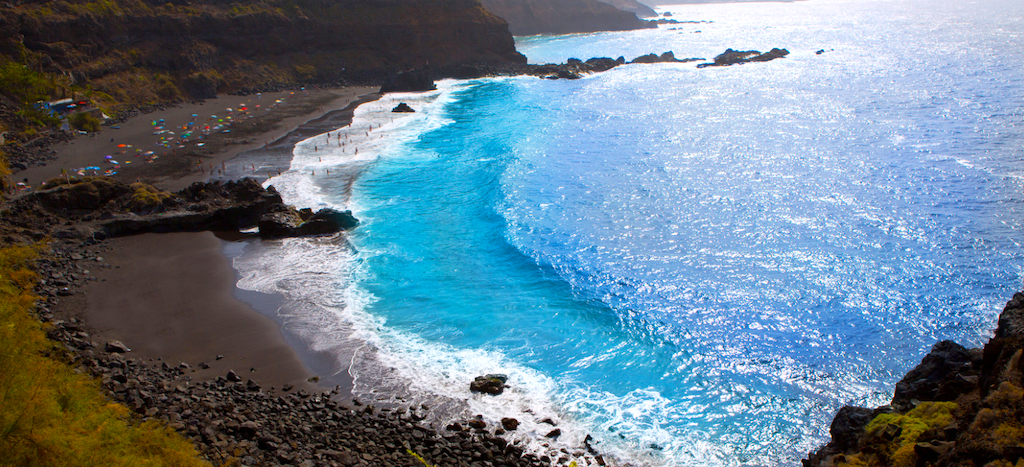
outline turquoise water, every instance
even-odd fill
[[[713,21],[637,32],[519,38],[518,48],[534,62],[672,51],[679,57],[712,57],[725,49],[789,48],[791,56],[768,63],[697,70],[694,64],[629,65],[576,81],[507,78],[441,82],[437,93],[391,95],[361,107],[352,126],[299,144],[290,172],[271,181],[291,203],[352,209],[364,223],[346,238],[266,242],[235,262],[245,288],[284,293],[292,303],[282,310],[288,327],[315,349],[339,354],[339,365],[356,376],[356,395],[368,399],[424,401],[435,407],[434,423],[480,413],[491,422],[513,415],[524,423],[512,437],[554,457],[574,458],[588,433],[598,449],[628,463],[658,465],[791,465],[825,440],[832,415],[844,404],[884,405],[898,379],[941,338],[977,347],[989,336],[1002,305],[1021,286],[1024,197],[1024,6],[1009,2],[958,4],[924,1],[817,2],[671,6],[675,19]],[[470,395],[467,385],[474,375],[508,373],[511,389],[499,397]],[[546,417],[556,420],[564,434],[556,441],[536,440],[550,429]],[[399,102],[408,102],[418,113],[399,116],[388,111]]]

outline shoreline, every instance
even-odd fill
[[[63,300],[54,310],[65,318],[76,317],[104,339],[122,341],[141,358],[188,364],[196,381],[212,381],[232,370],[263,385],[276,388],[288,387],[313,393],[335,390],[346,399],[352,399],[353,380],[345,367],[324,376],[309,369],[332,370],[329,360],[288,331],[277,311],[285,299],[280,295],[248,291],[237,287],[238,273],[232,266],[228,249],[238,249],[249,240],[231,233],[199,232],[195,233],[147,234],[105,240],[102,267],[90,277],[99,282],[85,286],[83,293]],[[250,135],[258,141],[242,146],[227,145],[208,158],[229,167],[249,165],[255,158],[271,162],[276,169],[287,170],[295,144],[307,137],[350,124],[356,107],[381,96],[370,88],[348,88],[310,91],[314,98],[304,108],[314,107],[310,113],[300,113],[276,122],[267,132]],[[177,177],[160,175],[154,186],[175,191],[202,180],[227,181],[254,175],[230,172],[220,177],[209,172],[179,173]],[[170,120],[173,116],[156,112],[122,122],[122,130],[136,126],[128,140],[148,139],[148,121],[158,118]],[[51,167],[98,155],[76,153],[70,158],[61,158],[73,145],[65,143]],[[171,112],[177,116],[196,111],[198,106],[210,106],[206,103],[182,106]],[[95,150],[104,140],[85,137],[86,146]],[[189,266],[205,278],[201,282],[187,273]],[[268,101],[290,93],[286,91],[263,96]],[[198,309],[214,309],[214,317],[199,315]],[[211,104],[225,103],[221,97]],[[197,368],[200,363],[210,368]],[[255,177],[262,182],[267,177]]]
[[[60,318],[81,320],[95,334],[107,340],[119,340],[132,349],[135,357],[189,365],[195,381],[211,381],[232,370],[265,386],[279,389],[286,386],[312,393],[337,390],[347,399],[351,399],[352,381],[346,370],[330,375],[316,375],[309,367],[326,368],[313,350],[309,349],[294,335],[289,336],[277,311],[284,297],[242,290],[237,286],[238,272],[230,265],[231,259],[226,250],[234,243],[246,242],[235,234],[196,233],[146,234],[106,240],[97,246],[105,251],[93,256],[101,258],[87,276],[92,282],[84,286],[82,292],[62,299],[54,308]],[[228,145],[210,158],[225,163],[233,159],[240,167],[249,155],[273,152],[286,171],[294,144],[324,125],[348,125],[355,107],[380,96],[375,92],[363,92],[370,88],[349,88],[323,92],[332,99],[318,111],[292,116],[274,125],[272,130],[254,136],[274,144],[255,143],[240,147]],[[197,172],[174,178],[165,178],[155,183],[165,189],[179,189],[210,177],[210,173]],[[172,117],[155,112],[121,124],[127,127],[133,123],[148,131],[148,119]],[[79,153],[50,164],[50,168],[97,155]],[[198,104],[174,109],[177,115],[194,111]],[[103,139],[79,138],[94,146]],[[136,130],[133,139],[146,138],[145,131]],[[212,315],[201,315],[198,310],[211,310]],[[315,383],[307,378],[322,378]],[[35,169],[51,170],[44,166]]]
[[[230,264],[231,250],[244,248],[237,238],[246,234],[203,232],[143,234],[112,238],[91,234],[86,224],[96,219],[90,210],[55,210],[39,203],[36,209],[19,208],[19,219],[39,219],[33,230],[18,230],[20,224],[5,227],[12,240],[55,236],[49,253],[38,264],[41,280],[36,289],[41,298],[36,312],[42,321],[51,323],[50,338],[69,350],[68,361],[82,373],[92,373],[112,397],[144,420],[160,420],[192,440],[206,458],[217,463],[239,458],[244,465],[400,465],[415,467],[427,462],[439,465],[498,465],[539,467],[553,465],[550,458],[529,453],[523,445],[500,438],[501,426],[460,425],[441,427],[429,422],[432,410],[425,405],[403,401],[376,407],[351,398],[351,378],[313,378],[302,352],[286,336],[287,318],[275,315],[281,296],[257,294],[257,299],[245,302],[239,299],[253,296],[237,287],[238,273]],[[314,132],[317,125],[334,126],[359,104],[354,103],[321,116],[300,127]],[[287,149],[304,137],[301,131],[277,139]],[[45,196],[24,201],[38,204]]]
[[[80,168],[96,168],[84,171],[83,175],[102,174],[106,171],[114,172],[113,178],[127,182],[142,181],[168,191],[177,191],[195,182],[208,180],[240,154],[281,142],[304,124],[348,107],[352,102],[378,93],[375,87],[347,87],[341,88],[284,91],[246,96],[222,96],[195,103],[181,104],[130,118],[118,124],[103,127],[101,132],[57,144],[51,147],[53,153],[43,165],[35,165],[11,175],[12,180],[26,182],[31,188],[41,188],[44,181],[61,176],[63,170],[70,176],[77,176]]]

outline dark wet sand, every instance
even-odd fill
[[[232,370],[244,379],[253,379],[265,389],[273,387],[279,393],[286,384],[311,392],[339,388],[341,397],[351,396],[352,380],[344,368],[332,368],[337,359],[307,350],[297,338],[284,332],[276,312],[282,301],[281,297],[236,289],[237,273],[224,253],[227,242],[238,241],[238,235],[222,235],[220,239],[212,232],[149,234],[105,240],[102,246],[104,262],[112,267],[96,267],[93,274],[99,281],[88,284],[81,293],[64,301],[62,307],[67,314],[81,318],[101,340],[120,340],[132,349],[129,356],[177,365],[183,361],[191,367],[188,371],[195,381],[214,379]],[[360,93],[364,88],[354,88],[312,113],[294,117],[286,122],[287,132],[280,130],[262,135],[271,144],[247,148],[235,161],[238,165],[253,158],[287,168],[294,144],[307,137],[349,124],[356,105],[377,98],[376,94]],[[196,175],[189,175],[165,180],[160,184],[168,188],[188,186]],[[137,117],[148,126],[152,115]],[[314,374],[310,366],[330,374]],[[136,136],[142,139],[144,132],[135,129]],[[307,380],[314,376],[322,378],[315,383]],[[62,159],[59,163],[70,164],[69,160]],[[177,111],[192,112],[187,108]]]

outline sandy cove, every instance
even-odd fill
[[[606,465],[605,459],[586,445],[576,453],[559,453],[557,459],[532,454],[498,436],[519,423],[509,418],[491,426],[478,418],[442,427],[423,425],[430,407],[400,404],[387,408],[368,407],[351,398],[352,381],[345,368],[326,368],[324,363],[338,359],[311,353],[289,338],[276,319],[281,297],[237,290],[237,275],[224,253],[235,244],[209,232],[137,235],[117,238],[60,235],[51,243],[53,254],[40,262],[39,318],[53,323],[48,335],[69,349],[73,365],[96,376],[113,397],[145,419],[160,419],[191,439],[214,464],[237,461],[246,465],[359,466],[393,465],[502,466],[539,466],[566,465],[575,457],[578,465]],[[296,127],[251,134],[254,141],[239,160],[231,160],[239,146],[206,155],[228,166],[233,164],[285,168],[296,141],[350,123],[355,106],[378,95],[343,89],[345,98],[332,98],[328,107],[307,101],[307,114],[294,116]],[[187,185],[194,179],[212,176],[207,169],[197,175],[189,162],[182,171],[156,162],[142,165],[141,171],[118,173],[122,181],[152,181],[167,189]],[[94,216],[71,212],[39,212],[50,235],[74,230]],[[141,140],[151,140],[152,121],[160,114],[150,114],[120,125]],[[17,223],[6,225],[4,238],[40,238],[44,233]],[[71,165],[74,157],[95,159],[96,154],[75,153],[48,166]],[[80,148],[104,142],[102,136],[78,138],[74,144]],[[236,298],[243,293],[256,308]],[[231,175],[212,173],[214,179]]]
[[[114,178],[128,182],[140,180],[167,190],[176,191],[198,181],[205,181],[217,172],[232,165],[231,160],[241,153],[270,146],[279,147],[286,145],[282,140],[306,123],[329,115],[341,113],[354,102],[379,96],[376,88],[364,87],[284,91],[245,96],[223,96],[201,102],[183,104],[136,116],[111,126],[104,126],[101,132],[54,145],[51,159],[42,166],[34,166],[11,175],[14,181],[25,181],[33,188],[39,188],[43,182],[61,176],[64,170],[72,176],[81,168],[98,167],[83,173],[101,175],[108,170],[115,172]],[[191,133],[185,142],[181,138],[186,133]]]

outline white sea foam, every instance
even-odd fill
[[[357,285],[362,259],[374,251],[357,251],[341,236],[264,241],[233,260],[241,277],[237,285],[243,289],[284,295],[286,302],[278,312],[286,329],[300,337],[310,350],[335,355],[335,371],[348,371],[354,379],[354,395],[362,401],[383,404],[426,404],[432,408],[426,421],[442,429],[449,422],[481,416],[492,428],[500,426],[502,418],[516,418],[520,423],[517,429],[506,434],[506,438],[539,455],[549,455],[554,462],[560,458],[582,456],[587,430],[562,409],[556,398],[558,382],[539,372],[511,361],[499,351],[484,349],[463,349],[426,341],[418,336],[389,327],[383,319],[366,311],[375,298]],[[443,108],[466,83],[442,81],[435,92],[390,94],[357,108],[351,125],[297,143],[289,170],[265,183],[276,187],[287,203],[301,207],[351,209],[360,217],[358,200],[338,198],[321,187],[322,179],[350,168],[392,157],[414,158],[423,156],[403,151],[403,147],[421,135],[451,122],[443,116]],[[493,373],[506,374],[511,386],[500,398],[469,392],[469,384],[476,376]],[[390,112],[401,101],[417,110],[414,114]],[[562,432],[557,438],[544,437],[556,427]]]

